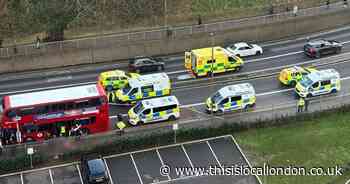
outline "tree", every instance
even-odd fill
[[[34,22],[33,26],[37,26],[47,33],[46,41],[60,41],[64,39],[64,31],[69,23],[75,19],[79,12],[79,5],[77,0],[30,0],[31,7],[30,11],[32,15]]]

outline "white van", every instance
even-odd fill
[[[139,102],[133,107],[129,110],[128,115],[129,119],[129,123],[133,125],[136,125],[140,123],[147,123],[168,120],[174,120],[180,117],[180,112],[179,103],[176,97],[174,96],[165,96],[167,97],[162,97],[145,100],[143,100]]]
[[[136,78],[131,78],[128,80],[128,84],[123,88],[117,91],[115,97],[116,95],[117,101],[119,101],[124,103],[127,102],[131,102],[143,99],[155,97],[165,96],[170,95],[171,87],[170,79],[166,73],[156,73],[158,74],[154,74],[142,75]]]
[[[336,70],[332,69],[326,69],[328,70],[323,70],[312,72],[306,76],[300,81],[296,84],[295,90],[296,94],[301,97],[310,97],[325,94],[331,93],[335,93],[340,90],[341,86],[339,73]]]
[[[246,109],[254,106],[256,101],[255,90],[253,86],[249,83],[241,83],[243,84],[238,84],[227,86],[226,86],[222,88],[207,99],[206,104],[206,108],[207,112],[223,112],[236,110],[241,109]]]

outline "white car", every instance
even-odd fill
[[[263,49],[259,46],[255,44],[251,44],[243,42],[238,42],[240,43],[237,43],[230,45],[226,48],[230,53],[239,57],[250,56],[255,55],[259,55],[263,53]]]

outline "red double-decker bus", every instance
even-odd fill
[[[99,84],[87,85],[49,90],[4,96],[2,100],[2,116],[1,120],[2,136],[3,141],[8,144],[32,141],[39,141],[47,139],[53,136],[59,136],[63,126],[67,133],[71,128],[79,125],[79,129],[86,134],[102,132],[109,130],[109,108],[107,98],[103,87]]]

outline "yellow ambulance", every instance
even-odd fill
[[[281,84],[288,86],[296,87],[294,86],[305,76],[311,73],[317,71],[317,69],[311,67],[307,67],[293,66],[295,67],[286,68],[281,71],[278,78]]]
[[[221,73],[229,71],[239,71],[244,63],[242,59],[236,56],[235,56],[225,49],[221,47],[214,47],[210,48],[204,48],[192,50],[189,52],[185,52],[185,67],[189,72],[193,74],[197,77],[206,76],[212,73]]]

